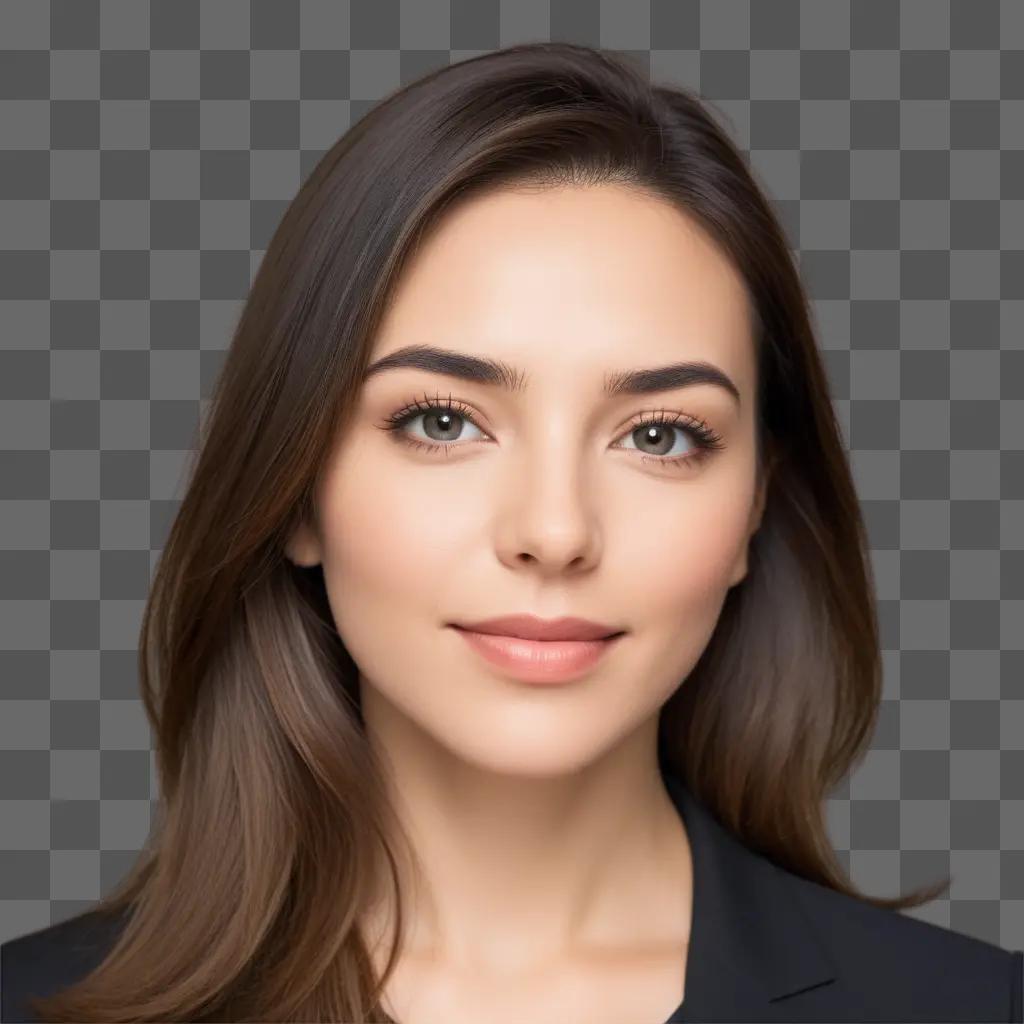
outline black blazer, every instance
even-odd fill
[[[662,767],[667,787],[685,824],[693,856],[694,896],[690,946],[686,963],[684,1000],[664,1024],[706,1021],[1016,1022],[1024,1024],[1024,954],[896,912],[877,908],[790,873],[741,844],[684,785],[679,777]],[[0,1022],[35,1021],[23,1003],[29,994],[47,994],[69,985],[97,965],[116,937],[120,925],[91,911],[0,944]],[[659,1024],[651,1020],[623,1024]]]

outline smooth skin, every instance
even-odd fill
[[[423,873],[402,883],[410,937],[384,1003],[402,1024],[603,1021],[661,1024],[681,1001],[692,914],[693,879],[689,840],[658,772],[658,712],[696,663],[712,635],[728,590],[745,578],[749,539],[760,523],[764,496],[755,479],[755,360],[750,303],[740,275],[695,222],[667,203],[620,185],[495,192],[460,203],[424,240],[400,281],[374,342],[371,362],[413,343],[501,359],[527,376],[522,394],[412,368],[393,369],[367,379],[317,494],[319,526],[303,526],[289,539],[288,556],[298,565],[322,564],[335,625],[360,671],[362,706],[368,734],[393,772],[392,793]],[[597,619],[629,631],[586,677],[558,686],[525,685],[488,665],[447,623],[518,612]],[[604,397],[606,373],[702,359],[723,370],[739,387],[740,402],[711,383],[651,395]],[[702,419],[724,445],[701,464],[668,465],[657,458],[699,451],[682,420],[662,447],[649,442],[638,421],[664,412]],[[421,412],[401,432],[438,451],[416,450],[381,428],[389,416],[423,396],[461,403],[471,411],[448,426]],[[367,933],[380,935],[390,912],[384,903]]]

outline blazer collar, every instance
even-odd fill
[[[810,883],[782,869],[763,856],[743,845],[686,786],[680,775],[661,762],[666,787],[682,817],[691,848],[693,871],[693,908],[683,1004],[667,1023],[723,1019],[785,1019],[786,1007],[768,1005],[834,980],[839,972],[798,891]]]

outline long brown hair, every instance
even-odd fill
[[[866,751],[880,700],[881,656],[866,533],[798,271],[774,213],[739,151],[698,98],[676,86],[652,84],[635,65],[606,51],[567,43],[532,43],[505,48],[434,71],[379,102],[324,154],[284,214],[255,277],[216,386],[182,503],[156,569],[142,624],[139,655],[142,699],[153,729],[161,795],[151,834],[131,871],[95,910],[124,924],[104,963],[73,987],[35,1004],[41,1019],[52,1021],[182,1020],[389,1021],[380,998],[399,956],[403,921],[399,908],[385,971],[377,977],[362,927],[369,894],[387,885],[398,906],[398,858],[412,855],[386,799],[380,765],[363,729],[356,667],[334,627],[320,568],[298,568],[283,555],[284,544],[299,522],[316,523],[313,495],[330,450],[350,418],[383,309],[411,252],[452,203],[487,189],[617,183],[674,204],[704,227],[742,274],[756,319],[758,472],[771,475],[763,519],[750,544],[747,578],[730,590],[708,648],[660,713],[658,750],[698,798],[746,844],[799,876],[895,911],[935,898],[950,880],[895,899],[856,892],[827,838],[823,802]]]

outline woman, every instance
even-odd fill
[[[136,868],[94,912],[5,944],[6,1007],[42,1020],[571,1021],[1021,1019],[1021,954],[896,913],[944,892],[949,880],[901,899],[856,893],[829,844],[822,804],[869,744],[880,696],[879,644],[863,522],[800,283],[784,235],[740,155],[696,99],[676,88],[654,86],[608,53],[562,43],[511,47],[434,72],[379,104],[325,155],[281,220],[237,325],[184,501],[163,551],[143,624],[139,667],[160,770],[161,814]]]

